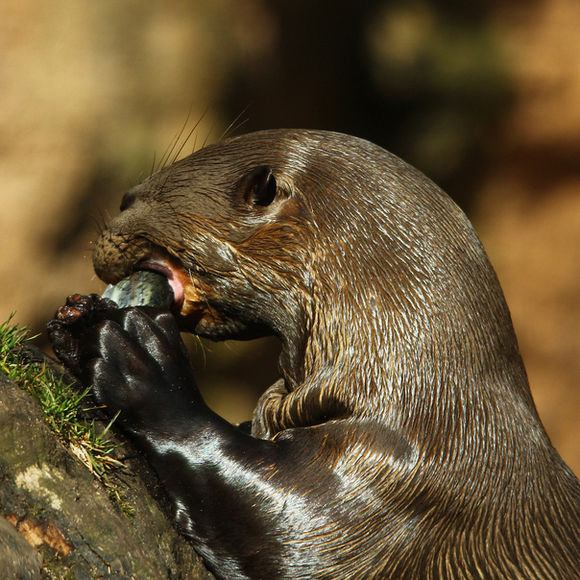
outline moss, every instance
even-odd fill
[[[0,325],[0,371],[30,394],[37,400],[47,422],[55,436],[104,484],[111,498],[121,511],[127,515],[133,515],[133,509],[126,501],[123,494],[110,480],[109,475],[112,470],[125,467],[112,455],[121,444],[113,440],[107,435],[116,415],[104,428],[93,420],[87,420],[84,415],[88,411],[95,410],[88,397],[89,389],[80,392],[75,386],[54,375],[44,364],[27,362],[22,360],[20,347],[31,338],[27,329],[13,325],[11,316],[8,320]]]

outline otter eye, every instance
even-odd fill
[[[262,166],[255,169],[248,175],[244,179],[242,185],[243,196],[246,203],[250,205],[267,206],[273,202],[278,191],[276,179],[271,167],[267,166]]]

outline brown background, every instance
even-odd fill
[[[576,472],[580,472],[579,419],[580,311],[580,4],[575,0],[494,2],[426,1],[295,2],[255,0],[132,0],[66,1],[0,0],[0,320],[16,310],[16,320],[38,332],[67,293],[103,290],[92,271],[90,243],[103,220],[116,212],[122,192],[149,174],[155,156],[159,159],[189,116],[188,128],[201,121],[182,154],[218,139],[237,118],[235,133],[280,126],[313,127],[343,131],[369,138],[416,165],[445,188],[468,213],[480,233],[501,280],[513,317],[537,406],[554,443]],[[199,344],[194,341],[195,363],[209,401],[234,421],[246,418],[256,393],[275,378],[275,344]]]

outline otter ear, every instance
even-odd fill
[[[281,193],[274,172],[270,166],[258,166],[242,179],[241,186],[241,192],[244,200],[248,205],[265,207],[270,205]]]

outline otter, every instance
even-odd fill
[[[106,227],[95,244],[94,267],[100,279],[113,284],[136,271],[148,270],[163,274],[174,291],[169,308],[118,308],[100,296],[70,296],[48,327],[55,353],[113,414],[120,410],[119,424],[146,453],[171,498],[176,526],[188,537],[214,574],[223,578],[580,578],[580,484],[551,444],[535,409],[510,317],[498,280],[472,225],[455,203],[422,173],[371,142],[338,133],[297,130],[274,130],[248,134],[211,145],[157,172],[123,196],[120,213]],[[280,377],[260,398],[249,426],[234,426],[210,410],[199,393],[180,330],[217,340],[277,336],[281,342]]]

